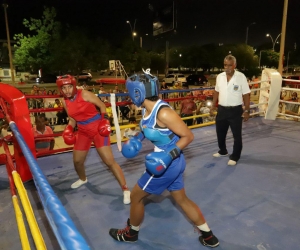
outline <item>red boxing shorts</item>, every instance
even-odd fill
[[[98,127],[99,121],[94,121],[94,122],[84,125],[79,125],[78,123],[78,132],[76,142],[74,146],[74,150],[88,151],[90,148],[93,141],[96,148],[100,148],[104,146],[110,146],[110,137],[104,137],[100,135],[98,131]]]

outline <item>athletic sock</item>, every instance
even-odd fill
[[[209,232],[210,230],[210,229],[207,224],[208,223],[204,223],[204,224],[197,226],[198,227],[200,231]]]
[[[134,230],[138,232],[140,227],[139,226],[135,226],[131,225],[131,229]]]

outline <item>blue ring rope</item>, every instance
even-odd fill
[[[18,128],[14,122],[10,122],[10,127],[21,148],[24,155],[30,168],[37,189],[46,215],[61,248],[62,249],[71,250],[78,249],[85,250],[90,248],[85,240],[82,236],[78,231],[75,225],[67,212],[61,202],[56,195],[47,180],[45,176],[42,172],[36,160],[29,149],[25,141]]]

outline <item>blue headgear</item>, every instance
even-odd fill
[[[126,87],[128,91],[130,97],[133,103],[138,107],[140,107],[146,98],[157,96],[158,96],[159,90],[158,92],[158,87],[159,83],[157,77],[151,75],[150,72],[150,68],[145,71],[143,70],[144,74],[136,74],[130,77],[126,80]]]

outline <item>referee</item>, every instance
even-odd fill
[[[212,115],[218,106],[218,112],[216,118],[216,128],[219,150],[217,153],[213,154],[214,157],[222,157],[228,155],[226,144],[226,138],[229,126],[231,130],[234,138],[233,151],[229,158],[228,165],[233,166],[237,164],[237,162],[240,158],[243,145],[242,144],[242,123],[244,119],[245,123],[249,118],[250,106],[250,89],[246,78],[244,74],[235,70],[236,66],[236,58],[231,55],[227,55],[224,60],[224,71],[217,76],[215,90],[213,98],[213,102],[211,110]],[[245,108],[243,110],[243,104]]]

